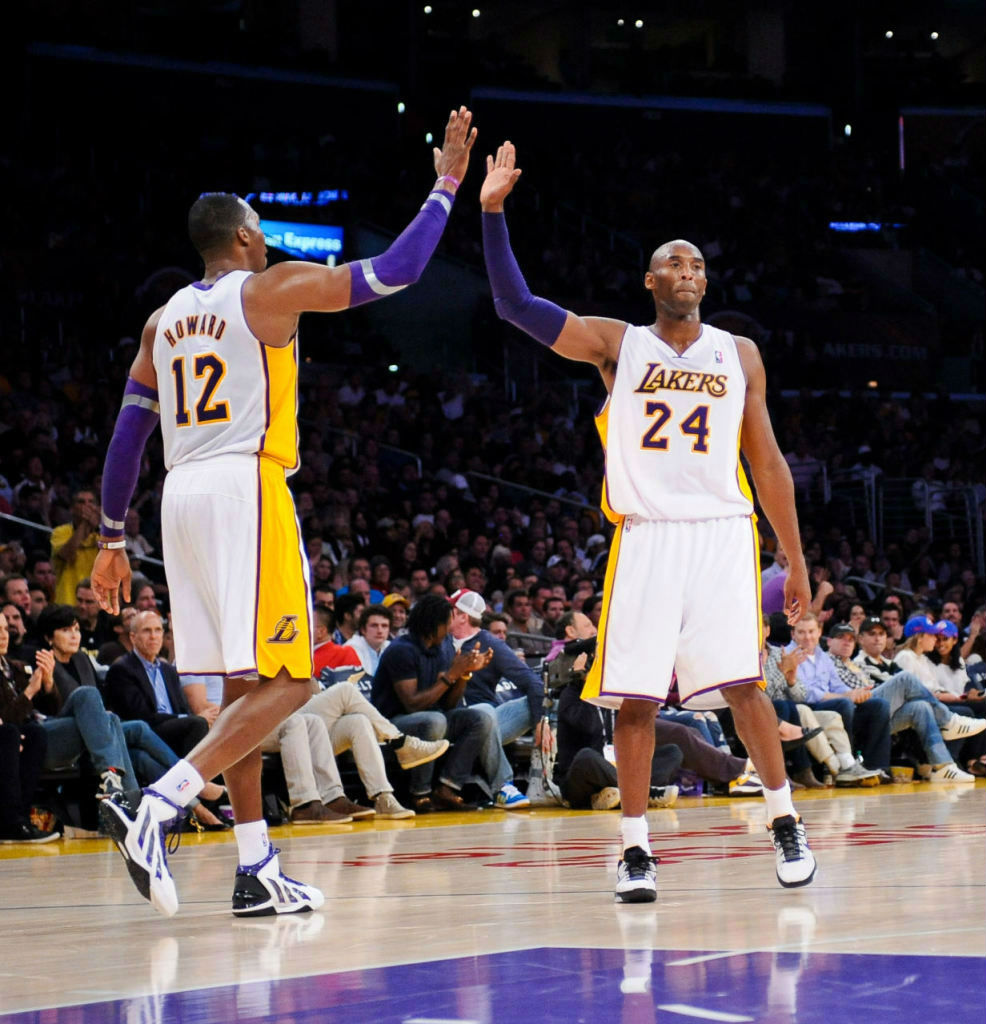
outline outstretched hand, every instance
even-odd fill
[[[472,113],[465,106],[461,106],[458,111],[451,111],[445,132],[443,147],[433,149],[435,170],[438,176],[449,175],[461,182],[467,172],[471,150],[477,135],[477,128],[471,127]]]
[[[515,166],[516,158],[516,149],[508,139],[498,148],[496,157],[487,156],[487,176],[482,186],[480,196],[481,205],[484,212],[497,213],[503,211],[503,201],[512,190],[522,171]]]
[[[100,549],[96,557],[91,574],[92,589],[100,607],[114,616],[120,613],[119,591],[122,583],[124,601],[129,602],[131,597],[131,569],[125,549]]]

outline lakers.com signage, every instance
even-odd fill
[[[265,235],[267,245],[282,251],[296,258],[326,263],[332,267],[343,252],[344,229],[340,226],[295,222],[289,222],[260,219],[260,226]]]

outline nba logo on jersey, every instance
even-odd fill
[[[724,360],[723,354],[720,350],[715,350],[714,354],[715,362],[718,364],[722,364]]]
[[[298,615],[282,615],[277,622],[271,635],[266,642],[273,643],[292,643],[299,633],[295,623],[298,619]]]

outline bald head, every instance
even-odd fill
[[[700,249],[688,240],[676,239],[663,244],[653,252],[649,264],[649,269],[653,270],[658,263],[675,253],[695,257],[704,261],[704,257]]]

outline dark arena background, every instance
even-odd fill
[[[687,238],[703,250],[709,274],[702,319],[757,343],[765,363],[770,418],[794,479],[803,544],[823,633],[869,616],[954,622],[960,689],[944,697],[981,720],[986,614],[984,430],[984,19],[973,0],[604,2],[292,0],[35,0],[5,14],[0,182],[0,571],[11,658],[33,659],[44,604],[75,604],[100,688],[124,626],[86,605],[88,587],[66,587],[51,538],[79,531],[78,493],[94,493],[143,323],[202,270],[185,232],[188,207],[204,191],[236,191],[259,212],[271,260],[304,259],[332,266],[380,254],[415,215],[434,180],[432,157],[451,109],[468,105],[480,136],[441,243],[419,282],[395,297],[336,315],[304,314],[300,325],[299,471],[290,479],[318,601],[336,603],[360,576],[398,612],[422,593],[477,589],[540,678],[554,638],[546,602],[598,624],[611,528],[599,511],[604,457],[592,419],[606,393],[594,367],[563,360],[496,316],[483,262],[479,199],[486,154],[511,139],[524,175],[505,205],[514,249],[532,291],[576,312],[648,324],[655,313],[642,281],[653,249],[669,239]],[[972,782],[932,782],[921,746],[910,729],[894,733],[886,786],[834,785],[816,760],[816,786],[796,793],[820,867],[813,886],[789,891],[776,886],[760,791],[680,768],[668,781],[679,795],[647,815],[659,870],[657,907],[613,905],[619,811],[569,809],[550,799],[507,812],[478,784],[465,793],[480,809],[299,826],[277,753],[264,754],[265,817],[291,871],[326,892],[321,912],[244,922],[230,916],[226,888],[237,859],[232,830],[189,831],[172,861],[183,903],[177,917],[163,921],[137,896],[95,817],[96,774],[83,759],[42,773],[31,803],[31,827],[53,840],[0,843],[0,1020],[26,1024],[189,1024],[363,1022],[414,1024],[731,1021],[961,1024],[986,1021],[986,742],[947,745]],[[127,523],[128,549],[143,578],[133,601],[168,618],[169,596],[160,556],[161,438],[149,441]],[[727,757],[747,758],[729,715],[669,709]],[[531,793],[546,758],[527,734],[505,748],[519,789]],[[348,750],[336,758],[348,799],[372,803]],[[771,571],[778,543],[760,515],[761,569]],[[397,799],[410,804],[406,773],[386,757]],[[930,681],[942,664],[922,654]],[[660,617],[662,580],[649,598]]]

